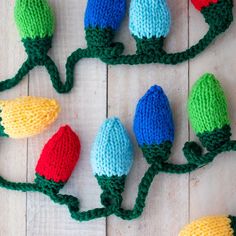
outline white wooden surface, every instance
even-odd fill
[[[99,197],[100,191],[95,179],[92,175],[89,161],[90,149],[95,135],[100,125],[107,116],[119,116],[129,131],[136,149],[135,163],[127,182],[124,206],[129,208],[133,206],[137,191],[137,186],[147,166],[137,146],[132,130],[132,122],[136,104],[138,100],[152,84],[161,85],[165,90],[170,100],[173,109],[176,128],[176,139],[171,160],[180,163],[185,162],[181,150],[187,138],[196,139],[189,128],[186,111],[186,101],[190,87],[199,76],[207,71],[215,73],[224,87],[228,97],[233,131],[236,139],[236,82],[235,78],[236,72],[235,60],[236,48],[236,26],[232,25],[230,29],[202,54],[195,59],[177,66],[150,65],[140,66],[108,66],[96,60],[84,60],[76,68],[76,82],[73,91],[67,95],[58,95],[53,89],[48,75],[43,68],[36,68],[20,85],[9,91],[0,94],[1,99],[15,98],[21,95],[31,95],[57,98],[63,108],[59,119],[49,130],[38,136],[27,140],[19,140],[1,139],[0,174],[11,180],[32,182],[34,178],[34,169],[41,150],[44,144],[53,133],[63,124],[68,123],[79,133],[82,144],[82,152],[80,161],[72,177],[63,191],[78,196],[81,200],[82,209],[88,209],[99,206]],[[141,218],[128,222],[112,217],[85,223],[79,223],[71,219],[66,208],[53,204],[48,198],[38,194],[10,192],[0,188],[0,236],[74,236],[107,236],[137,236],[141,235],[176,236],[183,225],[198,217],[213,214],[236,214],[236,199],[234,195],[236,187],[235,178],[235,170],[236,166],[235,153],[222,155],[212,164],[189,175],[161,175],[157,177],[152,186],[144,213]],[[75,49],[86,45],[83,28],[83,18],[86,0],[50,0],[55,10],[57,21],[57,27],[52,49],[50,54],[59,66],[60,71],[64,76],[64,66],[67,56]],[[207,30],[206,26],[201,15],[185,0],[169,1],[173,21],[171,33],[167,41],[168,50],[177,51],[182,50],[196,42]],[[0,28],[0,78],[4,79],[13,75],[24,60],[26,56],[15,26],[13,16],[14,1],[2,0],[0,10],[1,19]],[[127,26],[128,21],[128,16],[116,38],[121,40],[127,45],[126,52],[133,52],[135,48]]]

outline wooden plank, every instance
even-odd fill
[[[185,142],[188,138],[188,124],[185,111],[185,104],[188,92],[188,64],[186,63],[176,66],[151,65],[127,66],[121,66],[109,67],[109,91],[108,95],[109,103],[109,116],[119,116],[124,123],[132,137],[135,148],[135,163],[127,182],[126,190],[124,194],[124,206],[131,209],[137,194],[137,186],[147,167],[135,140],[132,130],[133,117],[138,100],[152,85],[157,84],[163,87],[170,100],[174,115],[176,130],[176,138],[171,161],[179,163],[184,162],[181,150]],[[146,208],[141,218],[134,221],[128,222],[122,221],[114,217],[108,219],[107,229],[108,235],[133,235],[137,236],[142,235],[147,235],[176,236],[181,228],[182,224],[188,220],[188,175],[179,176],[175,175],[166,175],[162,174],[156,177],[149,194]],[[184,50],[188,44],[188,30],[187,1],[179,1],[177,5],[174,1],[169,1],[173,20],[171,33],[168,38],[167,43],[167,47],[169,51],[173,51]],[[134,50],[133,40],[127,30],[127,18],[117,39],[122,40],[128,47],[125,53],[132,53]]]
[[[95,179],[92,175],[89,158],[92,143],[98,128],[106,116],[106,66],[94,60],[84,60],[76,67],[76,80],[74,89],[70,94],[64,95],[58,95],[54,90],[47,74],[45,70],[39,69],[30,74],[30,83],[29,90],[31,95],[54,97],[60,102],[62,110],[58,121],[45,133],[35,138],[29,140],[28,159],[28,175],[29,181],[33,181],[34,177],[34,168],[36,164],[43,145],[54,132],[58,129],[61,124],[70,124],[75,131],[79,134],[82,146],[82,151],[79,162],[69,182],[63,190],[63,192],[72,194],[80,198],[81,202],[81,210],[89,209],[100,206],[99,201],[100,191]],[[105,219],[83,223],[79,223],[70,218],[70,214],[66,208],[56,205],[43,196],[38,194],[27,194],[27,231],[28,235],[40,236],[55,235],[59,236],[74,235],[78,236],[83,235],[93,236],[96,231],[96,235],[101,236],[106,234]],[[61,1],[51,0],[57,16],[57,27],[52,49],[50,53],[58,65],[61,72],[64,78],[64,65],[67,57],[71,52],[79,47],[85,47],[83,27],[83,18],[86,0],[80,1],[75,0]]]
[[[5,0],[1,2],[0,14],[1,12],[0,35],[0,42],[1,40],[0,49],[1,52],[0,57],[0,76],[1,80],[4,80],[15,75],[15,74],[25,59],[24,49],[22,45],[14,22],[13,13],[14,2]],[[26,221],[25,214],[26,216],[26,195],[23,193],[11,192],[0,188],[0,235],[17,235],[21,236],[25,235]],[[1,138],[1,148],[0,171],[0,175],[12,181],[19,181],[26,182],[26,165],[27,155],[26,150],[27,140],[14,140]],[[27,85],[28,81],[26,77],[22,83],[18,86],[9,91],[0,93],[0,99],[10,99],[18,97],[22,95],[27,95]]]
[[[190,191],[190,219],[192,220],[206,215],[223,214],[236,214],[236,199],[232,197],[235,191],[236,185],[234,180],[235,178],[235,169],[236,165],[235,158],[235,153],[229,153],[225,154],[222,154],[211,164],[191,174]],[[236,47],[234,40],[236,33],[236,27],[233,23],[229,30],[223,35],[218,38],[213,45],[209,48],[195,60],[190,63],[190,74],[191,86],[204,72],[209,72],[214,73],[221,83],[225,90],[226,95],[228,99],[230,115],[232,122],[233,139],[236,137],[236,131],[235,122],[236,116],[234,102],[236,98],[235,87],[235,77],[236,69],[234,63],[233,55],[235,55]],[[207,28],[202,16],[191,5],[190,10],[190,42],[191,44],[195,42],[206,32]],[[190,138],[197,140],[193,133]]]

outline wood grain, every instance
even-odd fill
[[[154,65],[124,66],[109,67],[108,84],[108,92],[109,116],[119,116],[124,123],[132,137],[135,148],[135,163],[127,182],[126,191],[124,195],[125,201],[124,206],[127,208],[132,208],[137,194],[137,186],[147,167],[147,165],[138,148],[132,130],[132,123],[136,105],[138,101],[151,86],[155,84],[162,86],[170,100],[171,105],[174,113],[176,138],[173,150],[174,155],[170,158],[174,162],[179,163],[185,161],[182,157],[181,149],[184,143],[188,138],[188,124],[185,112],[185,102],[187,98],[188,90],[188,63],[176,66]],[[147,235],[176,236],[182,226],[188,219],[188,175],[179,176],[163,175],[162,174],[156,177],[149,194],[146,208],[142,217],[134,221],[129,222],[125,222],[113,217],[108,218],[108,235],[138,235]],[[172,30],[166,46],[169,51],[176,51],[185,49],[188,45],[188,32],[187,1],[182,1],[177,4],[169,0],[173,21]],[[134,47],[133,40],[127,30],[128,19],[126,20],[117,40],[124,41],[128,48],[126,52],[130,53],[134,52]]]
[[[75,86],[71,93],[66,95],[58,95],[52,87],[49,76],[43,68],[38,68],[33,71],[16,87],[0,94],[1,99],[15,98],[24,95],[42,96],[57,99],[61,105],[61,113],[59,118],[52,127],[45,132],[33,138],[22,140],[1,139],[0,174],[13,181],[23,181],[33,182],[35,175],[34,169],[42,149],[47,140],[56,132],[61,125],[68,124],[79,134],[82,146],[82,151],[79,162],[70,180],[62,192],[78,196],[81,202],[81,210],[89,209],[100,206],[99,197],[101,192],[91,170],[89,158],[92,143],[99,127],[106,117],[119,116],[127,129],[130,135],[135,148],[135,163],[127,180],[123,206],[132,209],[137,193],[137,186],[148,166],[145,161],[137,145],[132,129],[133,118],[137,102],[152,85],[157,84],[163,87],[170,101],[174,116],[176,137],[172,152],[171,161],[177,163],[182,163],[186,161],[183,157],[181,149],[188,139],[196,140],[195,136],[189,129],[186,108],[186,103],[190,87],[199,76],[207,71],[215,73],[222,83],[229,101],[229,108],[232,121],[236,120],[234,101],[236,97],[235,81],[236,69],[234,65],[236,26],[232,25],[229,31],[223,35],[208,49],[195,59],[177,66],[153,65],[127,66],[108,66],[95,59],[81,61],[76,67],[75,78]],[[236,201],[233,197],[236,189],[234,178],[234,172],[235,166],[234,153],[221,155],[210,165],[189,175],[172,175],[162,174],[157,176],[150,191],[144,213],[139,219],[129,222],[114,217],[83,223],[79,223],[71,219],[68,210],[64,207],[56,205],[46,197],[36,193],[25,193],[10,192],[0,188],[0,236],[75,236],[142,236],[176,236],[181,228],[191,220],[205,215],[216,214],[231,214],[236,215]],[[56,12],[57,26],[50,55],[59,67],[63,80],[65,76],[65,62],[70,53],[79,47],[85,47],[86,43],[84,38],[83,17],[87,0],[69,0],[65,1],[49,0]],[[202,17],[187,0],[177,2],[168,0],[172,16],[172,27],[171,32],[166,42],[166,49],[173,52],[183,50],[194,43],[206,32],[207,28]],[[24,50],[14,23],[13,14],[14,1],[2,0],[1,5],[0,42],[0,80],[13,76],[26,57]],[[126,48],[125,53],[133,53],[135,49],[134,41],[128,30],[128,14],[115,40],[125,42]],[[236,138],[236,123],[232,122],[233,137]]]

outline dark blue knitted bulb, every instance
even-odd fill
[[[163,143],[168,141],[173,144],[174,138],[174,127],[171,109],[169,103],[168,99],[161,87],[154,85],[147,92],[140,100],[137,106],[134,121],[134,130],[138,143],[141,147],[144,145],[159,145]]]
[[[126,9],[126,0],[88,0],[87,7],[85,15],[85,29],[90,28],[90,27],[95,28],[97,27],[101,29],[105,29],[110,28],[114,31],[118,29],[125,15]]]

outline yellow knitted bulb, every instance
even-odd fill
[[[233,226],[234,228],[234,223],[231,217],[223,216],[211,216],[209,217],[205,217],[192,222],[192,223],[186,226],[179,234],[179,236],[232,236],[234,235],[234,231]]]
[[[28,97],[23,97],[12,100],[0,100],[0,115],[1,119],[0,128],[0,132],[1,136],[7,136],[13,138],[24,138],[32,136],[40,133],[47,128],[50,124],[54,122],[58,116],[60,109],[59,105],[56,100],[44,98],[27,96]]]

